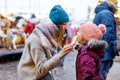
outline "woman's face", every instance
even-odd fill
[[[64,34],[66,29],[67,31],[67,23],[66,22],[62,24],[62,28]]]
[[[78,40],[78,42],[82,42],[81,43],[85,41],[84,38],[80,32],[77,32]]]
[[[67,23],[66,22],[64,23],[56,26],[59,28],[59,34],[57,40],[58,38],[58,42],[60,46],[63,46],[66,42],[68,36],[67,29]]]
[[[65,23],[58,25],[59,29],[61,30],[62,28],[62,31],[64,34],[66,29],[67,31],[67,22],[63,22]]]

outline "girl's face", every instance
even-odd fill
[[[79,43],[81,43],[85,41],[85,40],[81,33],[79,32],[77,32],[78,40]]]

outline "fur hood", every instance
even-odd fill
[[[89,49],[98,50],[104,49],[107,48],[108,45],[106,41],[102,40],[97,40],[93,39],[95,40],[90,40],[88,43]]]
[[[105,47],[106,49],[108,45],[106,41],[102,40],[90,40],[87,44],[87,46],[85,46],[81,49],[81,53],[86,53],[86,51],[92,51],[98,54],[100,57],[101,58],[104,56],[105,52],[104,53]]]
[[[104,10],[109,10],[114,13],[118,10],[117,9],[116,5],[112,3],[109,1],[105,1],[99,5],[95,8],[95,12],[96,14],[101,11]]]

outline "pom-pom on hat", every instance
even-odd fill
[[[68,22],[69,21],[69,17],[66,11],[59,5],[55,5],[51,10],[49,16],[50,19],[54,24],[58,25],[63,23],[64,22]]]
[[[80,26],[80,29],[79,29],[81,33],[85,40],[90,41],[88,40],[94,39],[98,39],[98,40],[102,39],[102,38],[106,31],[106,28],[104,24],[101,24],[97,26],[96,24],[88,22],[84,23]]]

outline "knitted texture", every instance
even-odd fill
[[[96,25],[92,23],[88,22],[83,24],[80,26],[80,31],[84,38],[84,39],[88,41],[92,39],[96,39],[100,40],[103,36],[106,31],[106,29],[105,25],[101,24],[97,26],[98,25]]]
[[[54,24],[58,25],[63,23],[64,22],[68,22],[69,21],[69,17],[66,11],[59,5],[55,5],[51,10],[49,16],[50,19]]]

